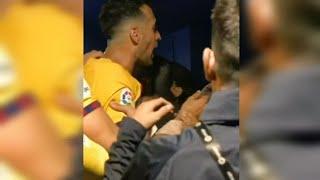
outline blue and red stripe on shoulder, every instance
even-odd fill
[[[84,106],[83,112],[83,116],[85,116],[96,109],[102,106],[100,104],[98,101],[95,101],[91,103],[85,107]]]
[[[5,122],[11,118],[9,117],[11,117],[17,114],[28,107],[36,102],[34,97],[30,94],[29,93],[25,93],[16,98],[7,104],[1,107],[0,108],[0,124],[4,123]]]

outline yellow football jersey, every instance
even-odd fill
[[[2,43],[1,38],[0,37],[0,106],[3,106],[7,104],[17,97],[22,93],[20,88],[19,87],[18,79],[16,76],[16,72],[13,66],[12,65],[12,61],[10,57],[10,54]],[[0,179],[13,180],[25,180],[26,178],[21,173],[16,171],[15,169],[10,166],[5,162],[0,161]]]
[[[88,84],[84,78],[83,80],[83,108],[84,108],[90,104],[95,101],[91,96],[91,93],[90,88]]]
[[[109,59],[102,58],[100,59],[90,59],[85,66],[84,69],[85,78],[88,83],[90,87],[90,92],[91,98],[98,100],[103,107],[106,113],[110,116],[112,120],[116,123],[121,121],[124,114],[119,112],[115,111],[108,106],[113,99],[114,101],[124,105],[130,105],[134,106],[136,101],[140,96],[141,90],[141,86],[139,82],[126,70],[120,65],[116,63]],[[104,166],[105,162],[108,158],[108,154],[106,150],[101,146],[85,136],[84,139],[84,166],[89,170],[99,175],[102,175],[104,171]]]
[[[121,104],[134,106],[136,100],[140,97],[141,91],[141,86],[139,82],[125,69],[120,65],[116,63],[109,59],[102,58],[100,59],[89,59],[87,63],[84,67],[84,71],[85,78],[89,85],[91,89],[91,93],[93,97],[98,100],[103,107],[106,112],[111,118],[115,123],[120,122],[124,114],[113,110],[108,104],[113,100]]]
[[[10,56],[10,54],[2,43],[0,38],[0,106],[5,105],[12,100],[17,97],[21,94],[21,90],[19,87],[18,79],[16,73],[16,72],[12,64],[12,60]]]
[[[55,100],[62,93],[80,99],[80,90],[83,56],[83,35],[82,20],[64,11],[59,7],[49,3],[39,3],[31,5],[17,4],[12,6],[7,13],[1,20],[0,26],[2,39],[5,43],[11,54],[14,66],[19,76],[24,78],[20,82],[22,90],[32,92],[46,112],[49,118],[60,133],[61,137],[68,138],[80,133],[81,129],[81,116],[66,112],[63,108],[59,107]]]
[[[6,103],[23,92],[30,91],[35,95],[38,101],[43,107],[52,122],[63,137],[69,138],[80,132],[81,128],[81,117],[66,112],[53,103],[57,95],[62,91],[68,94],[80,94],[79,87],[82,63],[82,52],[83,44],[82,21],[65,12],[55,5],[47,3],[27,5],[21,3],[17,3],[10,7],[5,15],[0,17],[0,48],[2,71],[0,77],[0,104]],[[0,179],[17,180],[27,179],[9,166],[0,161]]]
[[[84,134],[83,137],[83,163],[85,166],[85,168],[99,175],[102,175],[104,171],[104,165],[100,164],[103,163],[108,159],[108,154],[106,150],[101,146],[93,141],[88,137]],[[91,91],[89,86],[86,81],[87,80],[83,80],[83,105],[84,109],[86,107],[93,102],[96,101],[91,95]]]

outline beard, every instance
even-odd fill
[[[153,57],[153,53],[151,56],[147,56],[142,58],[140,58],[137,60],[137,64],[141,66],[151,66],[153,63],[153,59],[152,61]]]

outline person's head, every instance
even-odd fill
[[[213,11],[212,18],[213,31],[212,36],[212,43],[213,51],[208,48],[205,49],[203,54],[204,68],[207,80],[212,81],[219,81],[219,84],[223,86],[234,82],[237,84],[238,80],[237,76],[239,69],[240,60],[239,59],[240,50],[239,46],[240,32],[239,28],[240,24],[239,19],[239,0],[217,0]]]
[[[249,25],[250,37],[253,44],[256,49],[256,50],[263,51],[268,50],[269,48],[274,46],[275,36],[274,32],[275,30],[275,18],[274,9],[273,5],[272,0],[248,0],[246,3]]]
[[[100,22],[102,29],[103,33],[109,38],[109,42],[126,43],[133,48],[135,57],[138,61],[137,62],[143,65],[148,65],[152,64],[153,50],[158,46],[158,42],[161,38],[160,34],[157,29],[156,23],[156,19],[150,6],[146,1],[140,0],[108,0],[101,10],[100,15]]]
[[[301,54],[315,56],[317,60],[320,52],[320,14],[320,1],[316,0],[283,0],[279,1],[273,0],[276,16],[277,14],[277,23],[276,32],[284,48],[289,53],[295,56]]]

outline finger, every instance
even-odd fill
[[[205,102],[203,103],[207,103],[210,99],[210,95],[209,94],[205,94],[203,95],[198,99]]]
[[[93,53],[92,51],[91,57],[96,58],[101,58],[99,57],[103,56],[103,52],[99,51],[94,51]]]
[[[158,99],[152,100],[145,102],[147,105],[153,109],[159,106],[164,105],[172,105],[171,103],[163,98],[156,98]]]
[[[197,99],[201,97],[201,91],[197,90],[199,91],[197,91],[189,98],[196,99]]]
[[[88,60],[92,58],[97,59],[103,56],[103,52],[95,50],[93,50],[85,54],[84,55],[84,63],[85,65],[88,61]]]
[[[173,105],[169,104],[164,106],[163,106],[155,112],[155,116],[156,115],[158,120],[162,118],[164,116],[169,113],[174,109]]]
[[[110,107],[116,111],[122,112],[126,114],[127,116],[131,116],[132,113],[134,108],[130,106],[126,105],[121,105],[115,102],[110,102]]]

